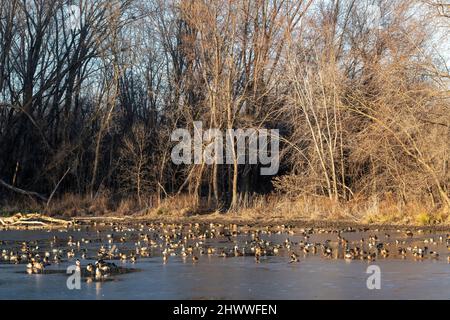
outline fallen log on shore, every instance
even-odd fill
[[[12,216],[4,218],[0,218],[0,224],[5,227],[17,227],[19,228],[24,227],[28,228],[29,227],[66,227],[72,224],[72,221],[71,221],[49,217],[38,213],[28,214],[24,214],[18,213]]]

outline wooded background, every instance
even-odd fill
[[[164,199],[187,196],[194,206],[204,202],[211,209],[232,210],[250,206],[257,195],[324,198],[343,204],[358,199],[390,199],[401,206],[416,201],[432,208],[450,208],[450,121],[449,54],[450,6],[443,1],[389,0],[235,0],[118,0],[110,1],[88,0],[0,0],[0,199],[3,204],[13,201],[42,201],[48,205],[70,195],[85,199],[131,199],[137,208],[157,207]],[[281,167],[276,177],[259,176],[259,165],[174,165],[170,159],[172,131],[177,128],[192,128],[194,121],[203,121],[203,128],[256,128],[279,129],[281,136]],[[68,9],[70,5],[80,6],[81,18],[79,29],[69,24]]]

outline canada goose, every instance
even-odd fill
[[[95,264],[96,268],[100,270],[102,273],[103,274],[108,274],[112,272],[117,270],[117,266],[113,263],[105,262],[104,260],[100,259]]]
[[[424,258],[424,250],[422,248],[418,248],[417,246],[412,249],[413,256],[417,258],[422,259]]]
[[[93,274],[95,272],[95,268],[93,264],[91,263],[89,263],[86,267],[86,269],[88,273]]]
[[[331,248],[329,247],[324,247],[323,250],[323,255],[326,257],[330,257],[332,256],[332,252],[333,252]]]
[[[434,251],[430,251],[430,253],[429,253],[431,257],[435,259],[439,258],[439,253],[438,253]]]
[[[81,272],[81,264],[80,260],[77,259],[75,264],[76,266],[76,270],[77,272]]]
[[[424,254],[422,253],[416,252],[412,255],[417,258],[422,259],[424,258]]]
[[[33,269],[37,272],[35,273],[43,272],[44,270],[44,266],[42,262],[34,262],[33,265]]]
[[[73,240],[73,236],[69,236],[69,239],[67,243],[67,246],[71,247],[75,245],[76,244]]]
[[[95,270],[95,278],[97,279],[101,279],[103,275],[101,270],[97,267]]]
[[[354,253],[351,251],[347,251],[344,256],[345,259],[348,260],[353,260],[354,258]]]
[[[294,251],[290,256],[290,263],[298,262],[300,261],[296,253]]]
[[[33,265],[34,261],[31,262],[26,265],[27,270],[28,269],[33,269]]]
[[[44,257],[43,262],[44,266],[49,266],[52,264],[49,262],[49,258],[48,257]]]
[[[244,256],[244,252],[239,250],[237,244],[234,248],[234,253],[235,257],[242,256]]]
[[[367,252],[363,250],[362,251],[361,249],[360,254],[359,256],[360,260],[364,260],[367,259]]]
[[[21,260],[21,258],[18,254],[14,254],[12,251],[9,258],[10,263],[19,264]]]
[[[367,256],[367,259],[370,261],[374,261],[376,258],[376,254],[374,251],[373,253],[369,253]]]
[[[61,261],[61,255],[60,257],[57,253],[53,258],[53,262],[56,264],[59,264]]]

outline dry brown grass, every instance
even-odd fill
[[[91,197],[74,194],[66,194],[51,202],[49,206],[43,210],[50,215],[70,217],[92,215],[104,215],[113,212],[115,208],[109,194],[102,194],[92,199]]]
[[[380,199],[374,197],[369,199],[357,199],[343,203],[328,198],[307,196],[293,197],[275,194],[254,196],[247,200],[245,205],[241,204],[240,209],[232,212],[218,211],[208,204],[205,198],[196,203],[195,198],[188,195],[180,195],[176,197],[169,197],[158,202],[156,198],[149,195],[144,208],[140,208],[136,199],[130,198],[114,199],[108,193],[98,195],[94,200],[87,196],[81,196],[73,194],[67,194],[53,200],[49,207],[33,200],[18,202],[2,206],[2,213],[31,212],[41,212],[49,215],[62,217],[105,216],[129,216],[144,217],[154,219],[183,219],[191,217],[202,218],[212,221],[216,219],[233,219],[250,222],[265,221],[286,221],[293,220],[316,221],[333,221],[368,224],[387,224],[424,225],[450,224],[450,214],[445,211],[430,207],[419,201],[412,201],[406,204],[396,201],[390,196]]]
[[[197,205],[194,197],[187,195],[180,195],[176,197],[170,197],[163,199],[153,207],[146,210],[146,215],[152,217],[158,218],[167,217],[187,217],[196,214],[202,213],[205,209],[203,205]]]

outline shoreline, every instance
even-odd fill
[[[142,223],[175,223],[182,224],[195,223],[236,224],[240,226],[245,225],[253,227],[260,227],[282,225],[287,225],[298,228],[312,228],[335,229],[342,229],[347,228],[362,229],[367,228],[371,230],[376,229],[381,230],[404,229],[431,231],[445,231],[450,232],[450,225],[446,224],[438,225],[428,225],[424,226],[418,225],[395,224],[391,223],[382,224],[376,223],[372,224],[362,223],[346,220],[316,220],[294,219],[279,218],[255,219],[242,218],[235,216],[212,217],[208,215],[195,215],[195,216],[179,218],[180,217],[126,217],[122,218],[114,217],[94,217],[94,219],[86,217],[72,219],[78,221],[94,220],[106,223],[116,222],[131,223],[141,222]]]
[[[252,217],[241,217],[235,214],[218,213],[192,215],[190,216],[164,216],[148,215],[108,216],[98,216],[94,217],[82,216],[69,218],[61,216],[52,216],[52,218],[67,222],[67,225],[58,224],[38,225],[4,225],[0,224],[0,231],[7,230],[20,230],[25,231],[29,230],[52,229],[65,228],[71,226],[78,226],[100,224],[109,224],[113,223],[122,224],[151,223],[180,224],[187,224],[192,223],[207,224],[211,223],[218,224],[236,224],[240,226],[261,227],[283,225],[299,228],[341,229],[351,228],[356,229],[381,230],[386,230],[409,229],[415,231],[421,230],[428,232],[450,232],[450,224],[423,225],[395,223],[364,223],[347,220],[304,219],[298,218],[290,218],[276,217],[272,218]]]

